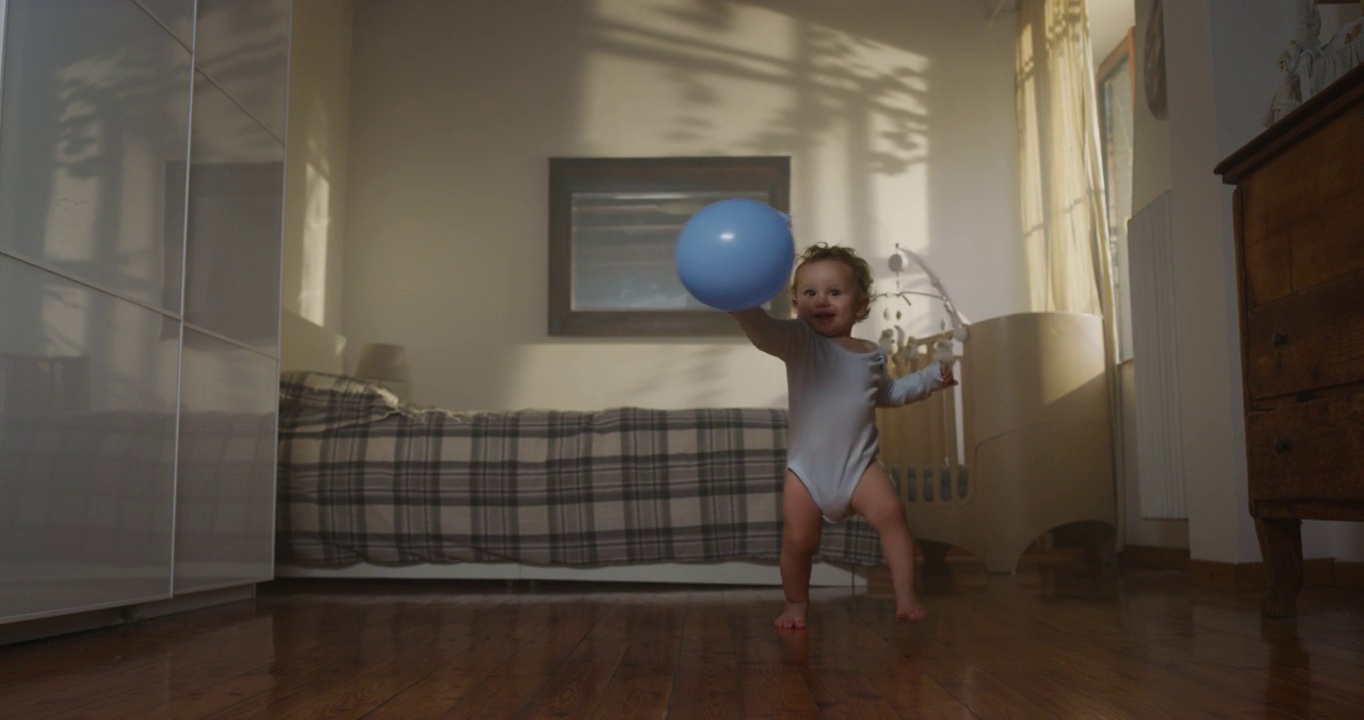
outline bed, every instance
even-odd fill
[[[785,410],[757,408],[674,409],[616,408],[594,411],[523,410],[500,412],[455,412],[409,405],[377,385],[328,373],[293,372],[282,375],[277,496],[276,575],[294,577],[557,579],[779,584],[780,500],[787,428]],[[877,535],[864,521],[856,518],[825,527],[812,584],[858,585],[865,569],[882,561]]]
[[[787,419],[782,410],[753,408],[672,410],[617,408],[593,412],[535,410],[459,413],[408,405],[379,386],[339,375],[298,371],[281,377],[276,575],[331,577],[541,579],[779,584],[780,494]],[[1060,526],[1087,528],[1101,556],[1112,556],[1117,529],[1113,442],[1101,320],[1091,315],[1039,311],[991,318],[939,336],[906,339],[891,350],[894,371],[911,372],[947,355],[963,385],[906,407],[877,411],[882,457],[905,505],[910,529],[924,551],[940,557],[951,546],[974,554],[992,572],[1014,572],[1026,547]],[[881,558],[878,538],[870,527],[857,517],[825,527],[812,584],[857,586]]]

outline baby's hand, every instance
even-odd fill
[[[950,364],[946,363],[942,363],[940,366],[941,370],[940,377],[943,383],[943,387],[952,387],[958,385],[958,381],[954,377]]]

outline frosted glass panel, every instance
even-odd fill
[[[0,118],[0,247],[43,262],[144,302],[179,312],[181,268],[176,260],[182,239],[183,185],[167,175],[186,158],[191,54],[144,10],[128,0],[9,0],[5,34],[3,91]]]
[[[258,347],[277,356],[279,316],[280,248],[282,224],[284,146],[201,75],[195,86],[191,157],[186,305],[186,322]]]
[[[246,108],[279,138],[284,139],[288,73],[290,0],[200,0],[196,32],[196,63],[198,68],[208,74],[236,101]]]
[[[0,393],[0,592],[0,618],[37,616],[170,596],[176,386],[179,336],[176,323],[162,315],[0,255]]]
[[[192,47],[193,40],[194,0],[136,0],[150,12],[162,23],[167,26],[176,37],[188,47]]]
[[[175,592],[268,580],[273,577],[274,488],[279,376],[277,361],[187,328],[183,361],[179,474],[176,501]]]

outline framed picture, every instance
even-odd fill
[[[745,198],[763,202],[784,213],[789,210],[789,157],[675,157],[667,158],[551,158],[550,167],[548,330],[551,336],[711,336],[740,334],[736,324],[727,314],[705,306],[692,298],[676,275],[673,256],[675,242],[686,221],[700,208],[722,199]],[[769,302],[768,309],[774,316],[789,317],[790,299],[786,292]]]

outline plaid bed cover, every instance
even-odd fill
[[[277,561],[291,564],[333,566],[365,562],[384,565],[465,562],[500,562],[582,566],[742,559],[777,560],[781,538],[780,497],[785,455],[786,421],[784,410],[736,408],[665,411],[629,407],[593,412],[535,410],[463,413],[411,409],[381,388],[343,377],[296,372],[282,378]],[[873,565],[881,560],[876,532],[856,518],[826,527],[817,559],[847,565]]]

